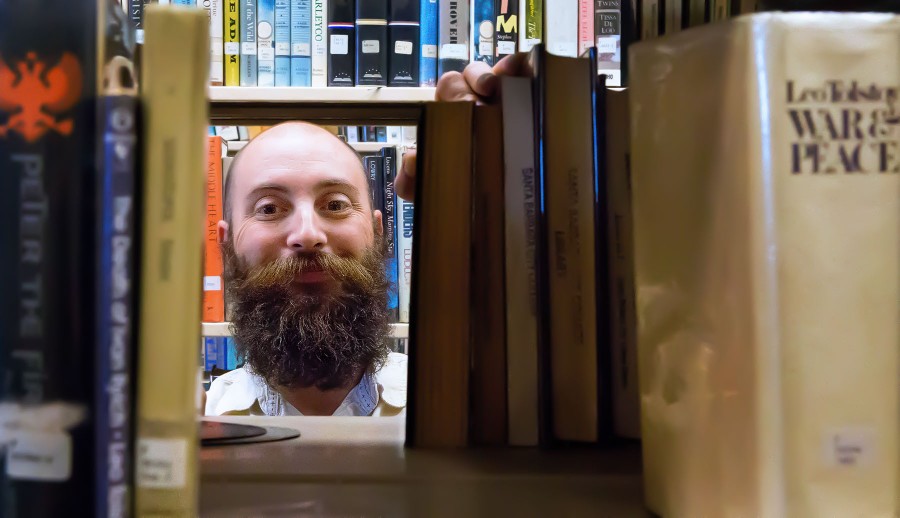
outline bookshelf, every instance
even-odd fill
[[[211,336],[215,337],[224,336],[231,336],[230,326],[230,322],[204,322],[202,325],[202,336]],[[403,323],[390,323],[389,337],[398,339],[403,338],[408,338],[409,332],[409,324]]]

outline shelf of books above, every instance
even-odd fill
[[[202,336],[231,336],[230,326],[230,322],[202,322]],[[409,334],[409,324],[405,323],[391,323],[389,326],[389,336],[392,338],[408,338]]]
[[[431,87],[387,87],[371,86],[314,88],[310,87],[245,87],[211,86],[209,90],[209,100],[213,103],[256,102],[291,103],[295,102],[310,103],[420,103],[434,100],[435,88]]]

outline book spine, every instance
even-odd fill
[[[438,78],[447,72],[452,71],[462,72],[469,60],[469,12],[468,3],[464,0],[439,0],[439,11],[438,26],[439,36],[438,59],[438,69],[437,74]]]
[[[596,43],[598,58],[598,72],[606,76],[606,86],[611,87],[622,86],[621,68],[622,24],[621,0],[596,0],[595,9],[595,22],[594,26],[596,37]]]
[[[275,85],[275,36],[274,32],[275,24],[275,0],[257,0],[257,68],[258,72],[257,81],[259,87],[270,87]]]
[[[383,203],[382,218],[384,230],[386,272],[390,287],[388,293],[388,308],[390,321],[395,322],[399,319],[398,309],[399,303],[398,299],[397,284],[398,279],[397,260],[396,220],[397,200],[395,196],[394,183],[396,176],[397,158],[396,147],[382,147],[381,154],[383,160],[382,179],[383,187],[382,191]]]
[[[412,277],[412,260],[414,207],[413,203],[398,197],[397,224],[397,264],[398,278],[397,282],[398,290],[398,322],[408,323],[410,315],[410,292]]]
[[[519,4],[520,8],[520,36],[519,45],[520,51],[525,52],[530,51],[533,46],[543,41],[543,0],[520,0]]]
[[[659,0],[639,0],[640,15],[639,19],[640,23],[640,38],[642,41],[654,38],[659,36]]]
[[[389,54],[388,65],[388,86],[420,86],[420,0],[407,0],[403,3],[398,0],[392,0],[391,5],[391,15],[389,21],[388,50]]]
[[[578,0],[578,50],[577,55],[582,55],[589,48],[594,46],[594,0]]]
[[[290,0],[291,16],[291,28],[290,32],[291,52],[290,62],[291,66],[291,75],[290,82],[291,86],[311,86],[311,57],[312,41],[311,22],[312,8],[310,0]]]
[[[354,43],[356,55],[355,70],[355,85],[363,85],[386,86],[388,69],[387,28],[388,5],[387,0],[356,0],[356,22],[355,33],[356,39]]]
[[[240,25],[241,43],[241,56],[240,63],[241,69],[240,82],[240,86],[258,86],[257,49],[257,4],[256,0],[241,0],[242,4],[242,9]]]
[[[240,28],[240,0],[225,0],[224,43],[223,47],[224,55],[224,71],[225,75],[224,80],[225,86],[240,86],[241,69]]]
[[[515,54],[517,51],[519,36],[518,30],[519,26],[519,4],[517,0],[499,0],[497,4],[496,17],[496,28],[495,61],[498,61],[507,55]]]
[[[437,81],[438,53],[438,0],[420,0],[420,37],[419,86],[434,87]]]
[[[353,0],[329,0],[329,6],[327,31],[328,37],[328,86],[354,86],[355,72],[355,24]]]
[[[197,0],[197,6],[205,9],[209,18],[210,38],[210,84],[216,86],[220,86],[224,84],[223,44],[223,31],[224,27],[223,6],[223,0]]]
[[[547,51],[552,54],[560,56],[573,57],[577,56],[578,46],[578,4],[573,0],[556,3],[556,9],[547,9],[545,13],[546,24],[545,31]]]
[[[204,322],[224,322],[224,306],[223,263],[218,240],[218,222],[223,219],[222,192],[222,137],[213,136],[207,138],[206,173],[206,221],[204,239],[204,269],[202,305],[203,309],[201,317]]]
[[[217,337],[205,336],[202,345],[204,352],[204,370],[211,373],[217,367],[221,368],[219,360],[219,356],[216,341]]]
[[[328,24],[329,0],[312,0],[312,48],[311,71],[311,86],[316,87],[323,87],[328,86]]]
[[[275,86],[291,86],[291,11],[290,0],[275,0],[274,13],[275,19],[274,42],[275,53],[274,74],[274,82]]]
[[[664,9],[664,25],[662,34],[667,35],[673,34],[682,30],[683,18],[682,14],[684,5],[684,0],[665,0],[663,5]]]
[[[494,43],[495,39],[494,20],[497,15],[495,11],[495,4],[494,0],[473,0],[472,18],[474,27],[471,44],[473,61],[481,61],[486,63],[491,66],[494,61],[495,49]],[[508,3],[511,0],[498,0],[498,2]]]
[[[129,19],[135,29],[135,40],[137,44],[144,44],[143,16],[144,6],[149,0],[128,0],[128,7],[127,11]]]

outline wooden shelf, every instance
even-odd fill
[[[405,416],[390,417],[217,417],[210,420],[292,428],[300,432],[300,437],[287,441],[236,446],[204,447],[201,452],[201,515],[218,516],[489,516],[500,513],[511,516],[605,516],[624,518],[652,516],[643,507],[640,447],[630,443],[613,449],[583,448],[544,450],[529,448],[404,449]]]
[[[202,325],[202,336],[231,336],[230,323],[226,322],[212,323],[203,322]],[[390,327],[389,336],[392,338],[408,338],[409,332],[409,324],[403,323],[394,323],[389,325]]]
[[[393,88],[389,87],[317,88],[293,87],[209,87],[209,93],[211,125],[270,125],[289,120],[303,120],[320,124],[353,124],[408,125],[417,123],[423,103],[434,100],[435,89],[427,87]]]

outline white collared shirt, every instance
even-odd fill
[[[207,396],[205,415],[248,415],[271,416],[292,416],[303,415],[275,390],[268,386],[262,378],[250,369],[244,367],[229,372],[213,381]],[[407,389],[407,356],[399,353],[390,353],[384,366],[379,370],[374,372],[370,370],[364,374],[359,384],[351,390],[333,414],[335,416],[391,416],[405,413]]]

